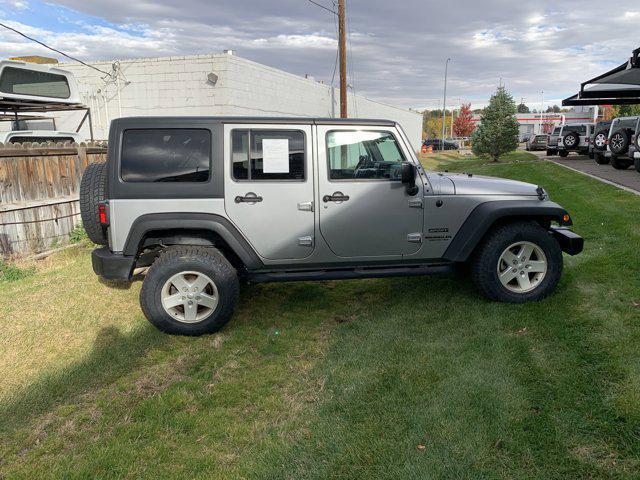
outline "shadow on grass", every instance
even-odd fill
[[[91,351],[83,360],[57,372],[43,375],[37,380],[17,392],[0,405],[0,432],[8,435],[16,429],[24,426],[26,421],[36,416],[44,414],[54,409],[56,405],[64,402],[93,388],[110,383],[125,375],[135,368],[149,351],[167,344],[167,336],[162,334],[149,325],[145,325],[125,336],[116,328],[112,326],[102,328],[98,333]]]

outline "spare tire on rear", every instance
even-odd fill
[[[609,145],[611,151],[615,154],[626,154],[629,148],[630,142],[630,138],[629,134],[626,130],[622,129],[613,133],[610,140]]]
[[[101,245],[107,245],[108,241],[105,227],[102,226],[99,220],[98,204],[106,199],[107,167],[105,163],[94,163],[88,165],[83,174],[80,186],[80,192],[79,196],[81,212],[81,216],[84,228],[90,240],[95,243]]]
[[[579,134],[576,132],[571,132],[564,136],[564,140],[563,140],[565,148],[570,149],[574,149],[578,148],[580,140]]]
[[[596,150],[602,151],[606,151],[608,132],[607,130],[599,130],[594,136],[593,145]]]

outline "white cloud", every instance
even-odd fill
[[[552,99],[575,93],[581,82],[624,61],[636,46],[639,13],[637,0],[616,0],[617,16],[602,15],[602,3],[596,0],[539,0],[532,9],[531,3],[500,0],[458,0],[452,9],[452,2],[406,0],[400,4],[383,0],[349,1],[353,78],[358,93],[387,102],[418,107],[436,102],[442,95],[444,60],[452,56],[449,72],[451,95],[480,103],[487,99],[502,78],[517,97],[536,99],[543,88]],[[63,5],[83,14],[69,16],[82,19],[63,32],[28,27],[29,15],[22,15],[19,27],[57,48],[84,59],[109,59],[217,52],[227,48],[235,49],[243,57],[297,74],[309,73],[319,80],[331,80],[335,60],[335,23],[332,15],[303,0],[281,0],[274,2],[259,0],[161,0],[134,2],[127,0],[54,0],[55,5]],[[7,32],[0,32],[0,56],[31,53],[52,54]],[[0,0],[0,4],[7,5],[26,0]],[[0,16],[7,16],[8,8],[1,8]],[[38,0],[28,0],[34,9]],[[97,23],[91,16],[103,19]],[[107,21],[115,27],[104,27]]]

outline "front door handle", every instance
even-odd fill
[[[263,197],[259,196],[252,192],[248,192],[245,196],[236,196],[235,199],[235,203],[252,203],[250,204],[258,203],[263,201]]]
[[[349,200],[350,198],[349,196],[345,195],[341,192],[336,192],[332,195],[325,195],[322,200],[326,203],[331,202],[344,202]]]

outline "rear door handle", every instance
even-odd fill
[[[347,195],[345,195],[341,192],[336,192],[332,195],[325,195],[322,200],[326,203],[331,202],[344,202],[349,200],[351,198]]]
[[[259,196],[252,192],[248,192],[245,196],[236,196],[235,199],[235,203],[258,203],[263,201],[263,197]]]

